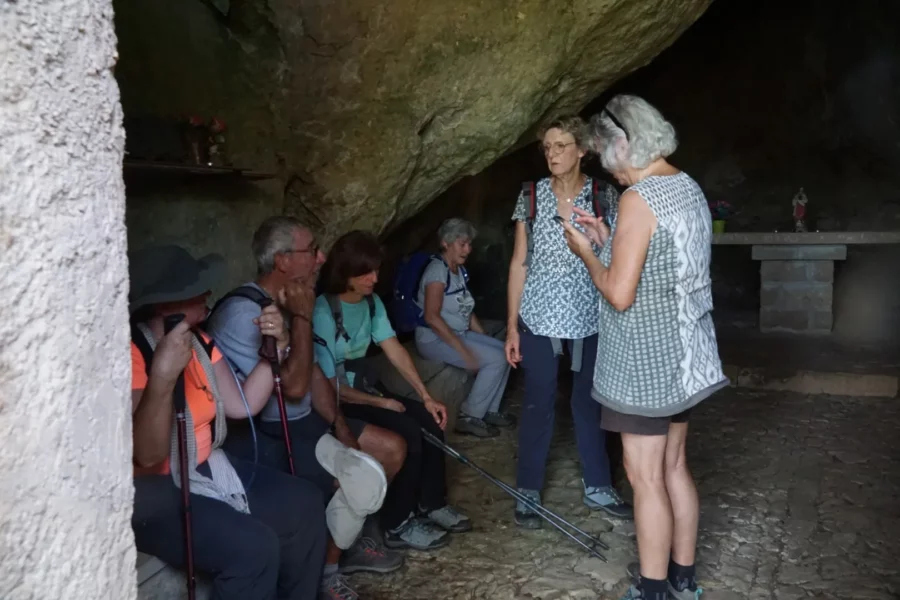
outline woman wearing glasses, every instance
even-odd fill
[[[619,95],[612,99],[603,111],[592,119],[591,145],[604,166],[621,184],[629,186],[621,197],[613,227],[578,209],[575,221],[583,230],[565,223],[565,237],[573,253],[583,261],[601,298],[599,305],[599,351],[593,378],[593,396],[602,406],[602,427],[621,434],[626,472],[634,490],[635,518],[640,564],[628,568],[634,582],[625,599],[655,600],[700,598],[694,571],[699,508],[696,488],[686,463],[685,446],[690,409],[729,382],[723,374],[711,315],[712,303],[709,269],[711,249],[711,218],[703,192],[694,180],[665,160],[678,147],[674,129],[655,108],[639,97]],[[598,257],[594,249],[603,247]]]
[[[585,265],[568,250],[558,218],[574,224],[577,208],[594,215],[594,181],[580,171],[580,162],[586,151],[586,125],[578,116],[568,116],[550,123],[539,136],[551,176],[535,182],[532,200],[523,190],[512,216],[516,223],[514,251],[510,266],[508,288],[508,322],[505,352],[510,366],[523,369],[525,390],[519,435],[517,486],[522,493],[539,504],[553,430],[559,356],[566,347],[571,355],[574,374],[571,399],[577,444],[583,468],[584,504],[619,518],[632,518],[631,507],[620,498],[612,484],[604,432],[600,427],[600,407],[590,396],[597,346],[598,317],[596,308],[599,298]],[[522,502],[516,505],[515,520],[520,527],[539,528],[542,520]],[[598,181],[598,193],[614,211],[616,192],[611,186]]]

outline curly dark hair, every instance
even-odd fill
[[[348,291],[348,279],[370,273],[379,269],[384,258],[384,251],[377,237],[372,233],[360,230],[353,230],[343,235],[334,243],[322,268],[323,284],[322,288],[325,294],[340,294]]]

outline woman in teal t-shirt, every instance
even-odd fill
[[[325,293],[317,299],[313,315],[316,359],[326,376],[339,383],[339,395],[344,415],[395,431],[407,441],[407,459],[392,482],[381,511],[381,520],[386,546],[394,548],[434,549],[447,544],[447,532],[467,531],[472,528],[469,519],[447,504],[445,474],[445,456],[442,451],[423,440],[422,428],[443,440],[447,417],[446,406],[431,397],[416,370],[412,359],[397,339],[382,302],[373,292],[383,257],[382,249],[375,235],[361,231],[351,231],[337,240],[322,270]],[[385,397],[374,387],[378,375],[370,372],[364,359],[372,341],[377,344],[423,401]]]

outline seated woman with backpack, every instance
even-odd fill
[[[445,475],[445,454],[424,440],[422,429],[442,440],[448,414],[445,405],[431,397],[417,372],[410,356],[397,339],[382,302],[373,292],[383,257],[381,245],[373,234],[357,230],[347,233],[336,241],[322,269],[323,294],[317,298],[313,314],[314,347],[318,364],[337,389],[344,415],[393,431],[403,436],[407,444],[407,458],[392,482],[380,513],[385,545],[390,548],[436,549],[447,544],[448,532],[463,532],[471,529],[470,520],[447,503]],[[378,378],[364,358],[372,342],[376,343],[423,401],[385,397],[376,386]]]
[[[463,265],[471,251],[471,245],[477,233],[474,225],[462,219],[452,218],[445,221],[438,230],[441,253],[433,257],[425,269],[418,287],[418,304],[424,311],[422,322],[415,330],[416,348],[425,359],[443,362],[478,373],[466,401],[462,403],[455,431],[481,437],[493,437],[499,434],[498,427],[512,427],[515,423],[514,417],[500,412],[500,405],[511,368],[506,360],[504,342],[487,335],[474,312],[475,301],[467,286],[467,275]]]

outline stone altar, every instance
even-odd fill
[[[809,334],[828,334],[832,331],[833,319],[832,305],[834,273],[834,261],[846,259],[848,244],[900,244],[900,232],[815,232],[801,233],[727,232],[713,235],[713,245],[752,245],[752,259],[761,261],[760,273],[761,277],[759,327],[762,332],[787,332]]]

